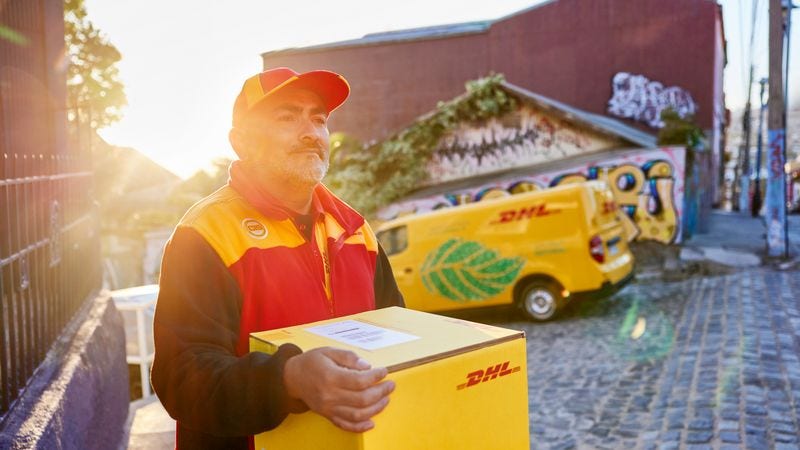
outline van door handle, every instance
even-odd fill
[[[411,274],[413,271],[414,270],[410,267],[406,267],[404,270],[404,273],[407,274]]]

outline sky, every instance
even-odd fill
[[[85,0],[89,18],[119,50],[123,57],[118,66],[128,101],[122,120],[100,131],[101,136],[113,145],[133,147],[181,177],[187,177],[210,164],[215,157],[235,157],[227,139],[233,102],[244,80],[262,69],[260,54],[267,51],[332,42],[360,37],[368,33],[478,20],[497,19],[547,0],[406,0],[402,2],[373,0],[298,0],[287,2],[260,0]],[[729,63],[725,71],[725,88],[728,108],[740,109],[745,101],[750,19],[753,2],[759,3],[756,25],[756,46],[752,56],[756,64],[755,81],[767,73],[767,0],[722,0]],[[793,15],[791,74],[793,98],[800,96],[800,8]]]

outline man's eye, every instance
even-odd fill
[[[319,125],[324,125],[327,123],[327,119],[325,117],[321,116],[316,116],[312,118],[312,120],[313,122]]]
[[[279,115],[277,118],[278,121],[283,122],[290,122],[294,120],[295,119],[293,115]]]

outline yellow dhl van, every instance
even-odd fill
[[[532,320],[549,320],[572,298],[609,295],[633,277],[633,260],[623,228],[623,212],[618,208],[611,191],[604,182],[590,181],[571,184],[414,215],[405,216],[386,222],[378,228],[377,235],[389,258],[399,287],[409,308],[433,312],[516,303]]]

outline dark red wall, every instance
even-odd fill
[[[611,80],[618,71],[640,74],[668,86],[678,86],[689,91],[699,107],[698,122],[705,129],[711,129],[714,103],[713,92],[714,63],[715,57],[715,21],[719,19],[716,2],[709,0],[558,0],[494,23],[487,32],[457,37],[322,50],[291,50],[264,55],[265,68],[285,65],[300,70],[326,68],[341,72],[351,83],[354,93],[349,101],[333,118],[331,130],[347,132],[363,139],[379,139],[407,125],[415,118],[433,109],[438,101],[450,99],[464,92],[464,82],[494,72],[503,73],[509,82],[588,111],[605,114],[611,94]],[[628,122],[651,132],[657,131],[640,123]]]
[[[474,34],[442,39],[351,47],[321,51],[283,52],[267,55],[264,59],[264,68],[287,66],[299,71],[323,68],[341,73],[351,84],[351,95],[347,102],[333,114],[330,125],[331,131],[343,131],[365,140],[381,138],[394,132],[409,124],[420,115],[435,108],[438,101],[452,98],[463,93],[465,81],[481,77],[489,72],[486,34]]]
[[[715,16],[716,4],[707,0],[559,0],[536,9],[527,14],[518,15],[493,25],[489,33],[492,51],[491,67],[505,75],[509,82],[591,112],[605,113],[612,94],[611,80],[618,71],[644,75],[653,81],[661,82],[665,87],[678,86],[689,91],[699,107],[698,116],[701,127],[710,129],[712,120]]]

